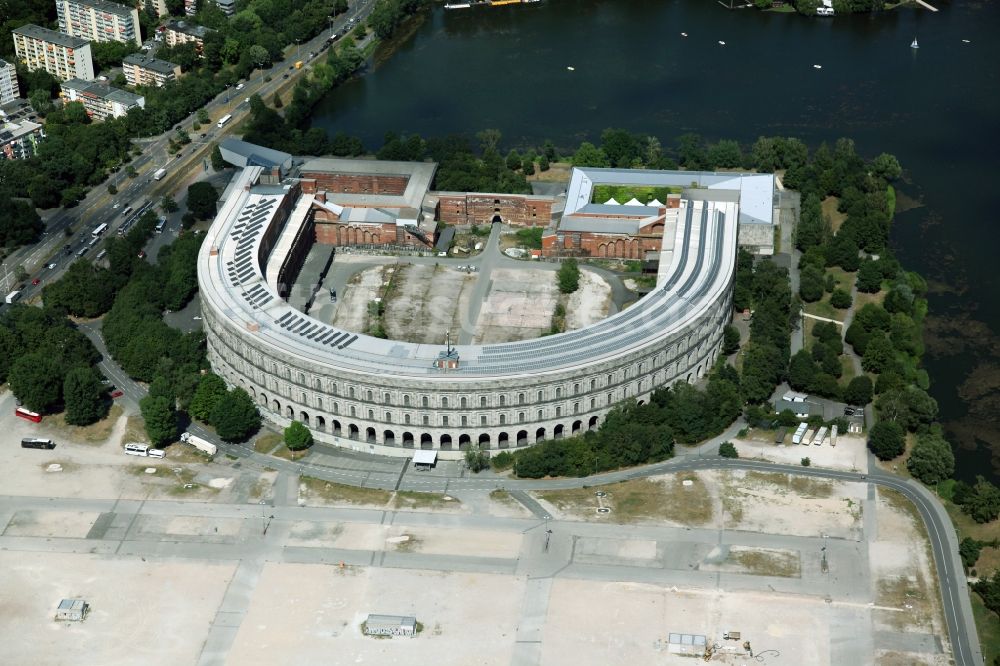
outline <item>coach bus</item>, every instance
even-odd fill
[[[15,411],[15,415],[21,418],[37,423],[41,422],[42,416],[39,414],[29,410],[23,407],[16,407]]]
[[[217,123],[217,128],[221,128],[229,122],[232,118],[232,114],[227,114],[221,118]]]
[[[35,438],[25,438],[21,440],[21,447],[24,448],[43,449],[50,450],[55,448],[55,444],[51,439]]]
[[[92,231],[92,236],[97,237],[101,236],[108,228],[108,223],[102,223]]]

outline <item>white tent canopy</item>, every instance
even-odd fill
[[[414,465],[420,465],[420,464],[433,466],[436,461],[437,452],[434,450],[415,450],[412,458]]]
[[[604,205],[616,205],[614,206],[622,205],[619,202],[612,197],[612,198],[606,201]]]
[[[647,206],[654,207],[660,207],[664,205],[657,199],[655,197],[654,199],[646,204]]]
[[[624,204],[624,205],[629,206],[640,206],[645,205],[640,202],[634,197]]]

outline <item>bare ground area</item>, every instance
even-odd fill
[[[536,338],[549,331],[558,297],[554,271],[530,270],[498,269],[492,272],[492,287],[480,310],[473,342],[480,344],[495,343]]]
[[[692,591],[658,585],[562,579],[553,582],[541,649],[541,664],[605,665],[610,664],[663,664],[679,666],[701,662],[701,651],[689,650],[688,654],[676,654],[668,646],[668,634],[674,633],[706,636],[708,644],[718,643],[723,646],[711,663],[735,665],[754,663],[736,642],[723,640],[722,634],[737,629],[756,651],[774,650],[781,655],[792,655],[790,663],[818,666],[841,666],[830,661],[831,625],[865,631],[866,611],[832,608],[817,599],[793,598],[777,594]],[[865,663],[859,660],[841,663]]]
[[[0,579],[0,630],[5,637],[0,648],[3,663],[39,666],[61,664],[99,664],[103,666],[124,666],[136,664],[196,664],[207,633],[234,571],[234,563],[162,559],[155,565],[134,558],[37,552],[28,557],[19,552],[0,552],[0,567],[5,573]],[[84,598],[92,609],[84,622],[54,622],[57,604],[64,598]]]
[[[369,317],[369,304],[380,294],[383,287],[385,266],[378,266],[362,271],[351,278],[343,294],[340,294],[333,320],[331,324],[346,331],[366,333],[370,324]]]
[[[524,578],[489,574],[443,573],[398,569],[340,568],[320,565],[266,563],[229,655],[228,664],[253,665],[338,663],[342,664],[447,665],[510,665],[524,588]],[[415,616],[425,629],[415,638],[380,639],[362,635],[360,626],[370,612]],[[475,630],[470,629],[470,618],[475,618]]]
[[[794,465],[800,464],[802,458],[809,457],[811,466],[856,471],[864,473],[868,471],[868,453],[864,437],[838,435],[837,446],[806,446],[791,444],[792,431],[787,433],[783,444],[779,445],[774,444],[774,432],[769,430],[751,430],[747,438],[731,440],[736,447],[741,458],[749,458]]]
[[[580,274],[579,289],[569,296],[566,308],[566,330],[572,330],[587,327],[607,317],[611,302],[611,286],[603,278],[588,270],[582,270]]]
[[[476,281],[476,274],[438,265],[412,264],[398,266],[393,293],[386,306],[385,320],[386,330],[391,339],[419,343],[443,343],[446,330],[458,331],[461,323],[462,310],[460,304],[468,299],[468,293]]]

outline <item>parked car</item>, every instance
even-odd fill
[[[32,279],[31,283],[32,285],[36,285],[40,284],[40,278],[39,278],[35,277],[37,278]]]
[[[110,388],[111,389],[110,396],[113,399],[121,398],[124,394],[122,390],[112,385]]]

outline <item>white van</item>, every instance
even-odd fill
[[[148,457],[155,458],[165,458],[165,451],[160,449],[150,448],[147,452]]]
[[[125,448],[125,453],[129,455],[148,457],[150,448],[147,444],[134,443],[126,443]]]

